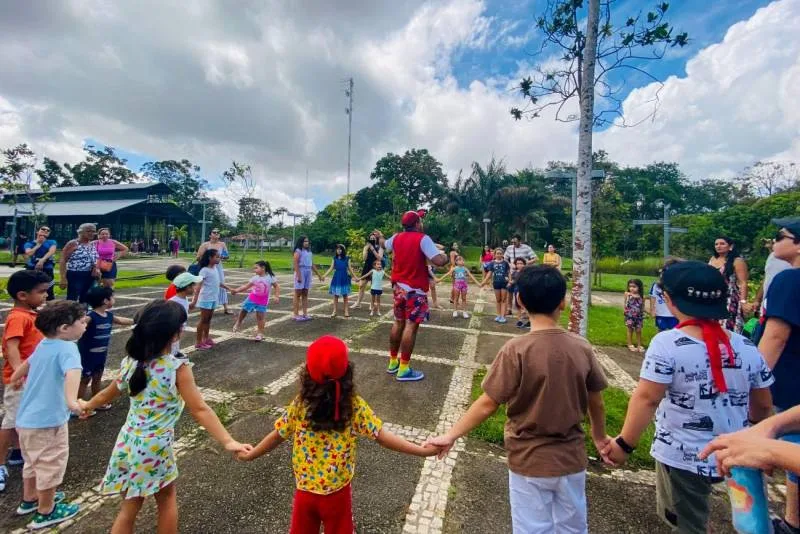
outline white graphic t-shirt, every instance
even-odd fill
[[[735,355],[733,366],[730,364],[726,349],[721,345],[724,378],[729,391],[722,393],[714,385],[707,351],[704,341],[688,336],[679,328],[659,333],[652,339],[641,368],[640,377],[653,382],[668,385],[667,394],[659,405],[655,418],[656,434],[651,449],[651,455],[660,462],[669,466],[706,476],[718,477],[714,455],[702,462],[696,456],[711,440],[719,435],[740,430],[748,424],[750,390],[769,387],[775,379],[758,350],[750,340],[738,334],[731,334],[730,343]]]
[[[655,300],[654,305],[655,316],[660,317],[674,317],[667,305],[664,296],[663,290],[658,285],[655,281],[650,288],[650,297]]]
[[[261,276],[255,275],[249,280],[252,285],[248,298],[253,305],[263,306],[267,306],[269,301],[270,288],[273,283],[275,283],[275,277],[268,275]]]

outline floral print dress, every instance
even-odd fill
[[[130,397],[130,407],[126,421],[119,433],[102,484],[102,493],[109,494],[124,492],[126,498],[143,497],[154,494],[177,478],[178,472],[173,447],[175,426],[183,410],[184,403],[178,392],[176,382],[177,371],[181,365],[193,365],[187,361],[176,358],[171,353],[145,363],[148,380],[146,388],[137,395]],[[115,382],[120,391],[127,392],[129,380],[137,365],[137,361],[127,357],[122,362],[120,374]]]
[[[727,308],[729,313],[729,317],[720,321],[721,325],[726,329],[738,333],[742,333],[744,322],[743,311],[740,305],[741,295],[738,280],[735,270],[727,277],[728,287],[728,293]],[[725,265],[719,271],[725,276]]]
[[[625,323],[627,327],[633,330],[639,330],[643,327],[644,305],[644,301],[642,295],[628,294],[625,299],[624,312]]]

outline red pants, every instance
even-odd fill
[[[328,495],[320,495],[297,489],[294,496],[290,534],[319,534],[321,524],[323,525],[325,534],[353,534],[354,530],[352,511],[352,498],[351,485],[349,484],[336,492]]]

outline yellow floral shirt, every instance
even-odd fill
[[[312,493],[325,495],[333,493],[349,484],[353,477],[356,458],[356,439],[359,435],[376,440],[383,424],[364,399],[357,395],[353,399],[353,411],[349,427],[342,432],[332,431],[312,431],[311,422],[306,416],[306,406],[299,398],[295,398],[287,408],[285,414],[275,422],[275,428],[281,437],[292,442],[292,462],[297,489]]]

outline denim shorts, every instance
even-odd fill
[[[260,312],[262,313],[267,311],[267,305],[259,305],[252,302],[249,297],[244,300],[241,306],[242,310],[248,313],[255,312]]]
[[[215,301],[200,301],[197,305],[198,308],[206,310],[214,310],[216,307],[217,302]]]
[[[778,437],[779,440],[795,444],[800,445],[800,433],[788,433]],[[796,484],[800,483],[800,474],[794,473],[787,471],[786,476],[788,480]],[[776,406],[774,407],[776,414],[783,412],[785,410]]]

